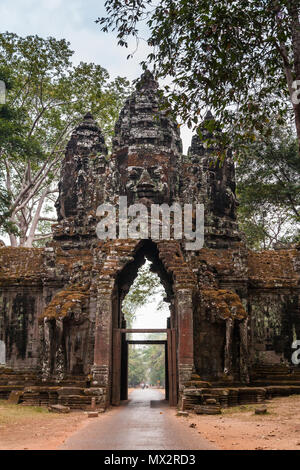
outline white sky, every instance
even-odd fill
[[[170,311],[167,303],[162,301],[166,295],[165,289],[161,286],[160,290],[156,294],[151,296],[145,304],[141,307],[137,309],[135,318],[132,324],[132,328],[137,329],[165,329],[167,326],[167,319],[170,315]],[[139,339],[144,339],[148,337],[148,334],[139,333],[139,334],[136,333],[132,335],[132,339],[138,340]],[[163,302],[163,307],[158,310],[158,307],[161,302]],[[147,259],[146,264],[151,267],[151,263]]]
[[[167,319],[170,315],[170,312],[167,306],[161,310],[156,310],[161,298],[160,294],[152,297],[151,301],[147,302],[142,308],[137,309],[136,316],[132,326],[133,328],[138,329],[150,328],[155,329],[165,329],[167,326]],[[148,337],[148,334],[134,334],[132,339],[143,339],[144,337]]]
[[[143,72],[139,64],[146,56],[150,48],[141,40],[138,50],[133,59],[126,60],[127,55],[135,49],[135,42],[133,42],[132,47],[128,49],[118,46],[115,35],[102,33],[99,26],[94,22],[98,17],[105,16],[104,0],[8,0],[0,0],[0,11],[1,31],[13,32],[21,36],[32,35],[36,34],[43,37],[53,36],[58,39],[65,38],[71,43],[71,49],[74,50],[73,62],[77,64],[81,61],[97,63],[107,69],[113,79],[118,75],[127,77],[130,81],[136,78]],[[186,127],[182,125],[181,130],[185,154],[190,143],[192,132]]]

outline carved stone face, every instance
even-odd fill
[[[174,193],[174,171],[171,166],[170,157],[165,155],[142,155],[129,155],[127,161],[127,169],[123,168],[123,182],[125,191],[130,203],[137,202],[140,200],[145,199],[155,203],[161,204],[165,202],[168,203],[172,194]]]

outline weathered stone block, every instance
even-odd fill
[[[60,387],[57,392],[59,396],[79,395],[83,392],[84,389],[83,388],[75,387]]]
[[[221,414],[221,406],[219,405],[210,405],[206,404],[208,405],[196,405],[194,408],[195,413],[198,414],[206,414],[210,415]]]
[[[23,395],[23,391],[11,391],[9,395],[8,402],[11,404],[19,404]]]
[[[91,411],[87,412],[88,419],[89,418],[93,418],[98,417],[99,413],[96,411]]]
[[[265,405],[261,405],[263,406],[260,406],[256,408],[255,409],[255,414],[258,415],[262,415],[267,413],[267,406]]]
[[[93,387],[85,389],[84,389],[83,393],[88,396],[100,396],[104,394],[104,389],[102,388]]]
[[[49,405],[48,408],[49,412],[60,413],[70,413],[70,409],[69,407],[58,404],[54,404],[56,405]]]

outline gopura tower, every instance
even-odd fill
[[[234,165],[229,151],[225,160],[218,160],[216,148],[207,149],[199,137],[194,135],[187,157],[183,155],[178,126],[169,113],[162,110],[158,86],[150,72],[145,72],[137,84],[135,91],[127,100],[116,124],[111,156],[107,150],[102,132],[91,115],[87,114],[72,135],[62,164],[57,205],[58,222],[53,227],[53,238],[46,248],[0,248],[0,332],[1,350],[5,349],[5,368],[0,368],[0,396],[7,396],[10,391],[24,386],[22,400],[29,403],[57,402],[77,407],[87,406],[94,395],[98,404],[117,403],[126,396],[126,341],[122,302],[146,256],[152,261],[152,269],[158,273],[165,288],[170,306],[170,317],[167,329],[168,371],[168,391],[171,404],[188,402],[189,406],[202,402],[208,393],[220,396],[215,391],[223,387],[222,404],[232,393],[237,401],[267,393],[253,385],[268,385],[268,379],[280,385],[283,376],[293,384],[298,383],[297,369],[291,362],[291,346],[293,337],[300,332],[299,294],[299,250],[295,249],[257,253],[247,250],[237,224]],[[185,251],[185,240],[133,239],[99,240],[96,235],[97,209],[102,203],[117,204],[119,196],[126,196],[129,204],[142,201],[147,207],[152,204],[183,204],[203,203],[205,210],[205,230],[204,247],[197,251]],[[240,386],[250,383],[252,390]],[[213,119],[209,113],[205,119]]]

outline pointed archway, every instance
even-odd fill
[[[190,380],[194,364],[193,351],[193,295],[196,283],[193,275],[184,260],[179,243],[174,240],[154,242],[150,240],[125,240],[114,240],[107,243],[105,249],[107,255],[98,279],[97,309],[93,374],[94,384],[103,387],[106,397],[106,403],[117,402],[121,395],[120,386],[118,382],[120,374],[118,367],[118,361],[114,362],[118,351],[122,349],[122,317],[121,305],[123,300],[136,276],[139,268],[144,262],[146,256],[152,263],[152,270],[157,273],[165,289],[170,307],[169,343],[168,347],[173,358],[173,385],[173,391],[176,401],[186,381]]]

